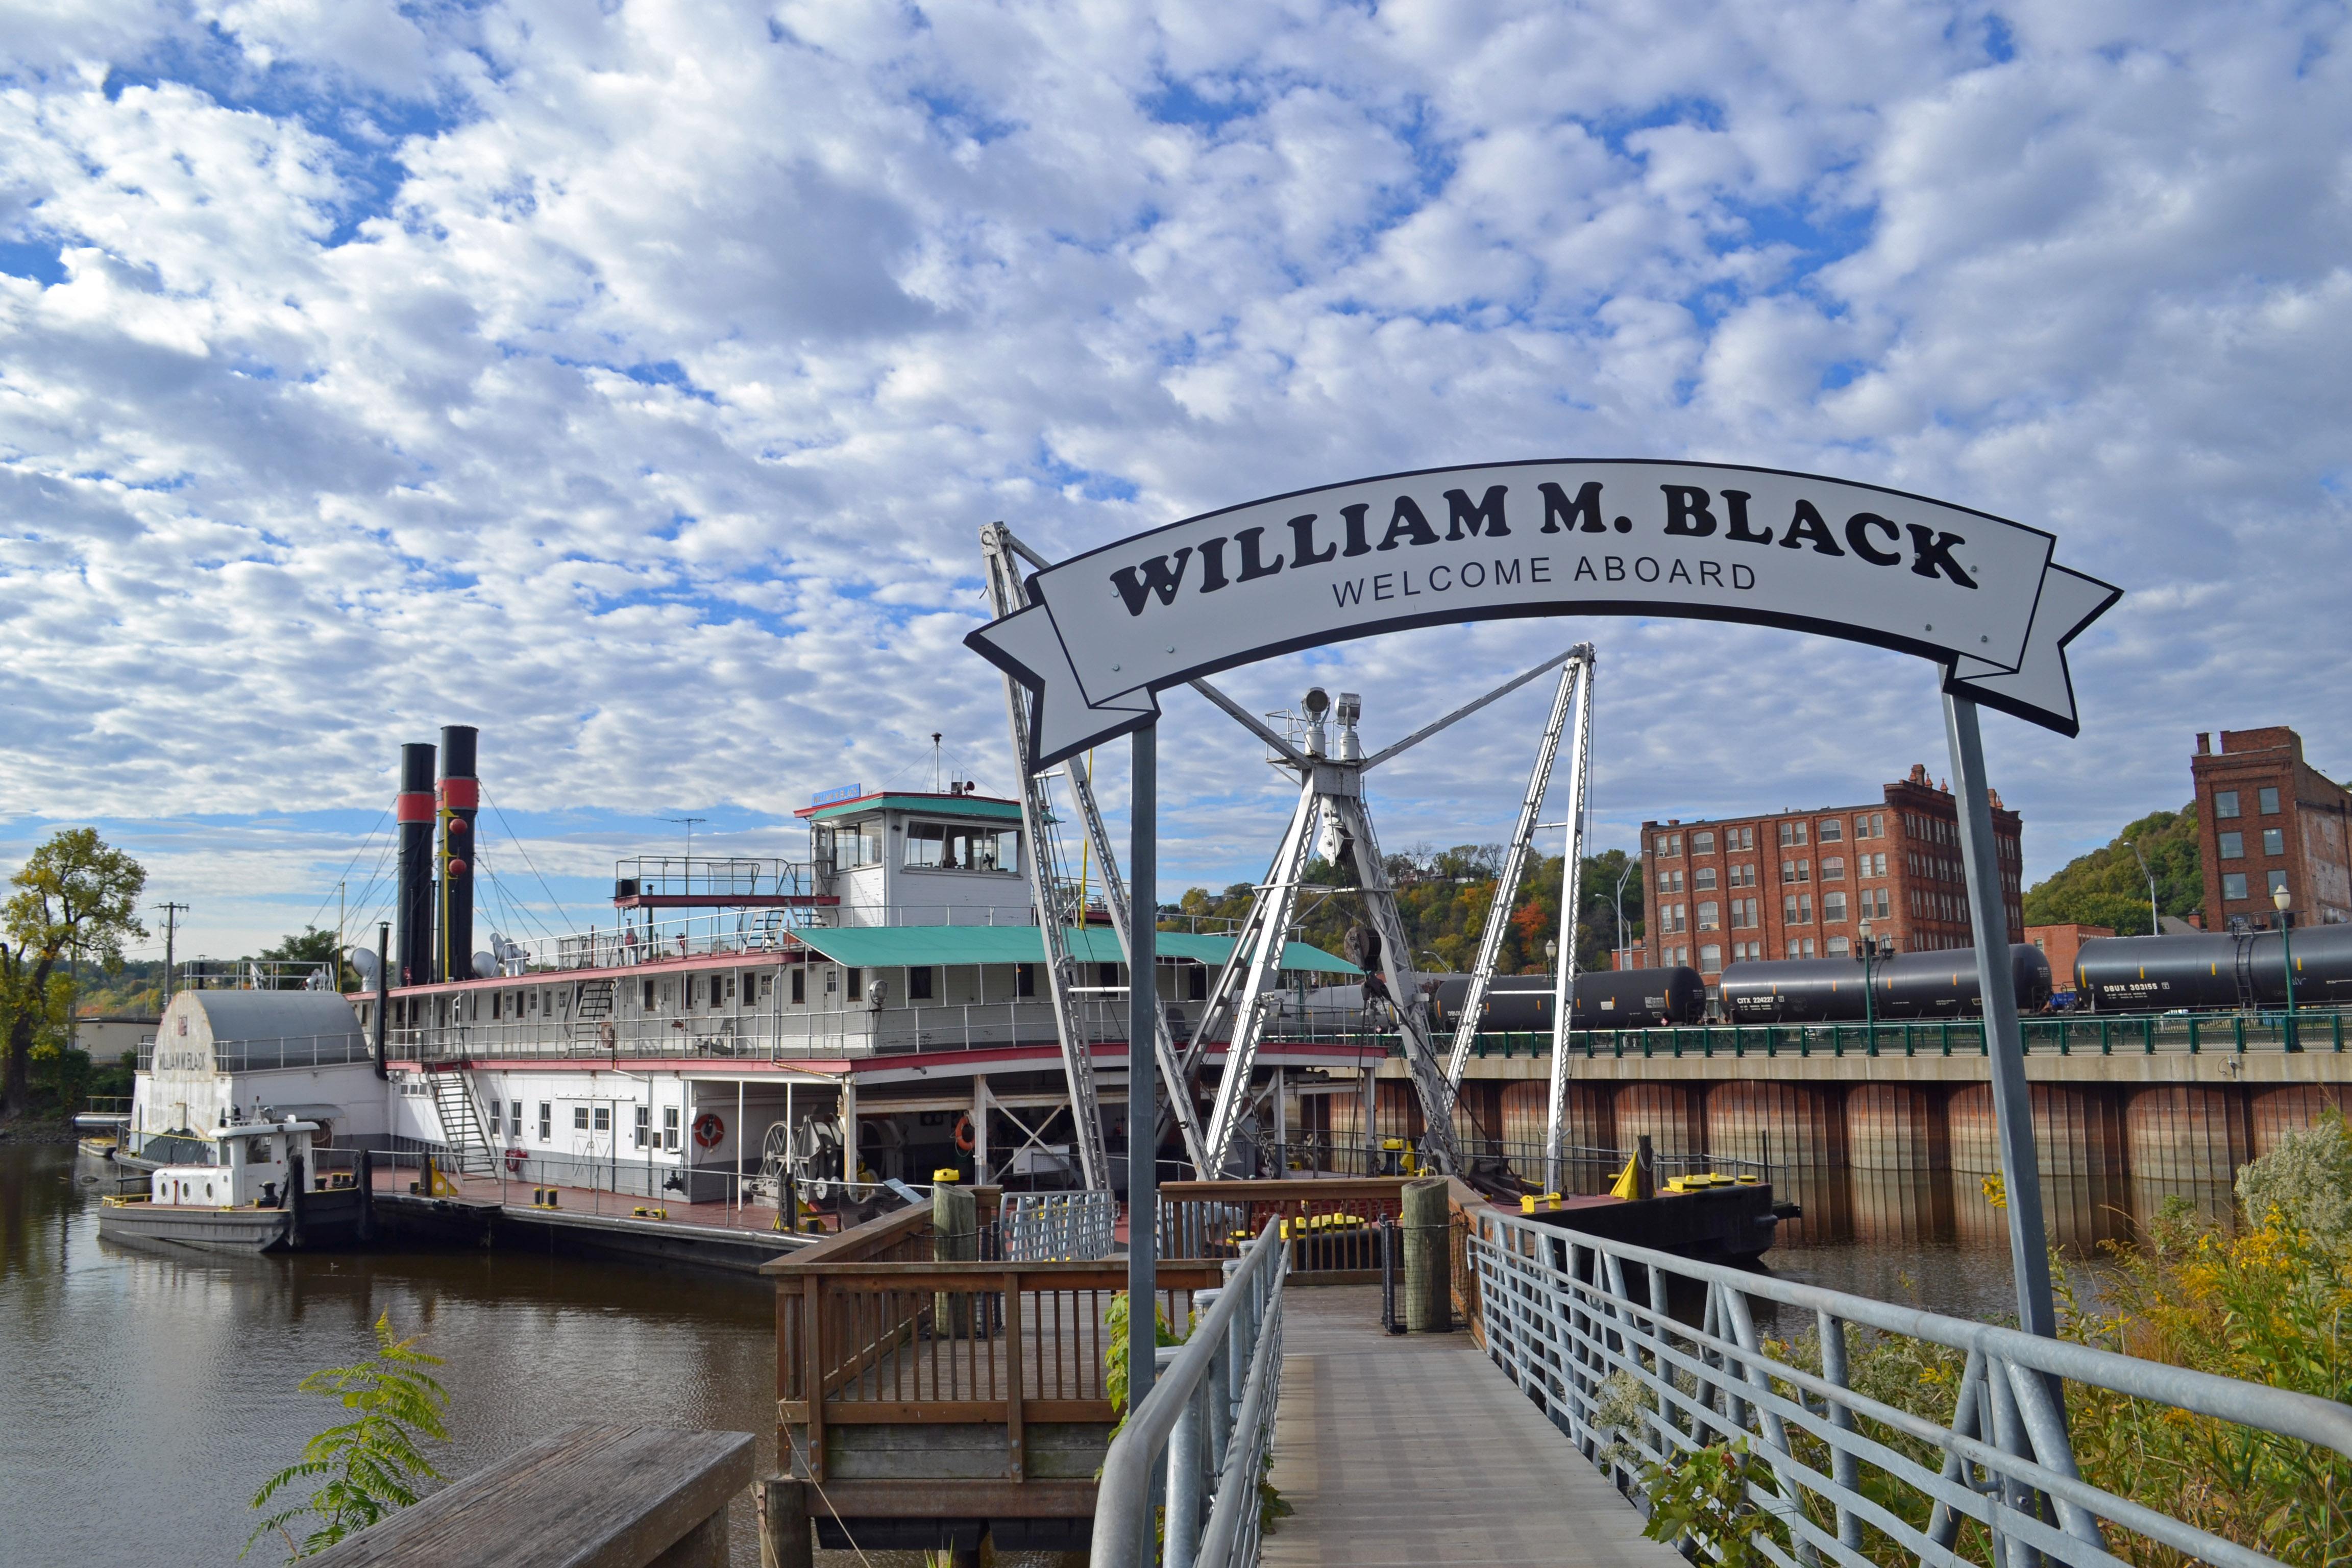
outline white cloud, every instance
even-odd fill
[[[721,801],[754,826],[823,784],[902,769],[942,730],[984,776],[1003,774],[1000,687],[958,641],[978,610],[976,527],[997,516],[1062,552],[1198,510],[1363,473],[1487,457],[1686,454],[1842,473],[2055,527],[2070,560],[2133,591],[2076,651],[2086,733],[2072,744],[1993,723],[1994,765],[2041,871],[2137,813],[2183,800],[2191,731],[2285,721],[2339,773],[2347,482],[2339,430],[2352,313],[2344,22],[2286,7],[1529,5],[1264,6],[1216,15],[1139,5],[323,6],[275,3],[0,13],[0,813],[106,822],[153,840],[160,879],[310,903],[383,799],[396,742],[474,721],[509,809],[641,816]],[[1858,797],[1940,751],[1928,675],[1906,660],[1744,628],[1629,624],[1433,632],[1330,651],[1322,666],[1399,729],[1579,635],[1602,645],[1601,820]],[[1280,807],[1251,742],[1188,698],[1171,702],[1170,881],[1255,876]],[[1385,837],[1491,839],[1507,821],[1541,699],[1530,693],[1382,781]],[[255,858],[210,824],[277,810],[327,814],[317,851]],[[1287,702],[1305,662],[1232,677],[1262,707]]]

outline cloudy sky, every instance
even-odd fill
[[[2074,651],[2084,732],[2072,742],[1989,716],[1993,779],[2025,816],[2030,876],[2187,794],[2194,731],[2289,722],[2325,771],[2348,773],[2346,371],[2352,315],[2352,25],[2341,4],[1763,4],[757,5],[0,1],[0,862],[60,823],[94,822],[152,867],[153,897],[192,903],[187,950],[225,952],[374,904],[396,745],[456,721],[482,726],[490,863],[520,930],[590,921],[614,855],[680,842],[761,853],[805,844],[789,812],[822,787],[929,782],[934,731],[952,774],[1009,784],[1001,683],[960,642],[982,616],[976,532],[996,518],[1055,556],[1202,510],[1365,474],[1504,458],[1655,456],[1760,463],[1895,486],[2053,529],[2065,561],[2129,591]],[[1749,627],[1614,621],[1422,631],[1234,672],[1229,688],[1270,710],[1313,679],[1361,690],[1378,739],[1581,637],[1601,646],[1595,828],[1621,844],[1643,818],[1862,800],[1918,760],[1947,773],[1931,671],[1912,658]],[[1255,742],[1185,694],[1163,725],[1164,887],[1254,876],[1285,808]],[[1538,686],[1384,771],[1374,809],[1389,847],[1502,837],[1546,701]],[[1123,747],[1100,758],[1108,795],[1123,797]]]

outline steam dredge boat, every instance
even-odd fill
[[[1045,1189],[1082,1184],[1067,1051],[1086,1052],[1104,1151],[1125,1146],[1127,965],[1099,900],[1034,864],[1023,804],[956,781],[927,792],[834,790],[805,805],[806,858],[638,857],[616,865],[611,924],[535,942],[474,938],[475,731],[454,726],[434,745],[403,748],[396,919],[383,951],[350,954],[366,985],[340,996],[318,975],[272,974],[264,983],[311,989],[214,988],[245,977],[218,975],[174,996],[142,1066],[120,1158],[131,1166],[238,1170],[239,1127],[299,1115],[337,1149],[433,1154],[440,1177],[502,1177],[518,1189],[589,1188],[662,1205],[790,1205],[783,1228],[851,1211],[884,1183],[923,1183],[948,1167],[968,1179]],[[1290,1023],[1257,1046],[1258,1065],[1278,1077],[1293,1141],[1330,1140],[1336,1101],[1348,1144],[1370,1073],[1389,1050],[1355,1009],[1339,1016],[1301,1005],[1310,990],[1361,977],[1347,960],[1291,942],[1280,960]],[[1171,1039],[1189,1045],[1233,937],[1159,931],[1159,987]],[[1051,994],[1048,944],[1036,915],[1040,890],[1064,910],[1062,996]],[[1124,1159],[1103,1160],[1111,1185],[1123,1184]]]

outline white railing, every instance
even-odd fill
[[[1157,1561],[1170,1568],[1248,1568],[1259,1560],[1260,1481],[1271,1449],[1281,1375],[1283,1289],[1290,1265],[1279,1218],[1271,1220],[1239,1259],[1227,1264],[1224,1288],[1194,1295],[1197,1323],[1183,1345],[1160,1351],[1157,1380],[1109,1446],[1100,1475],[1089,1560],[1093,1568],[1141,1568]],[[1154,1553],[1154,1501],[1165,1500],[1165,1550]],[[1164,1480],[1163,1500],[1154,1500],[1155,1480]]]
[[[1965,1521],[1988,1533],[1992,1562],[2002,1568],[2032,1568],[2039,1563],[2119,1568],[2108,1533],[2130,1534],[2220,1568],[2277,1568],[2272,1558],[2100,1489],[2079,1476],[2062,1409],[2067,1380],[2237,1425],[2247,1439],[2272,1433],[2352,1455],[2352,1408],[2322,1399],[1717,1266],[1486,1211],[1466,1241],[1478,1318],[1491,1357],[1589,1457],[1638,1488],[1633,1471],[1702,1447],[1749,1438],[1774,1484],[1748,1483],[1748,1502],[1778,1521],[1787,1544],[1759,1533],[1748,1542],[1779,1568],[1876,1568],[1864,1550],[1865,1528],[1885,1536],[1899,1555],[1923,1564],[1965,1564],[1955,1547]],[[1965,1354],[1949,1420],[1933,1420],[1883,1403],[1850,1386],[1848,1330],[1854,1325]],[[1820,1370],[1795,1364],[1759,1336],[1751,1300],[1796,1310],[1818,1326]],[[1695,1325],[1664,1311],[1677,1281],[1704,1291],[1704,1313]]]
[[[1097,1259],[1110,1256],[1114,1245],[1117,1197],[1109,1191],[1080,1191],[1066,1193],[1006,1193],[1003,1197],[999,1218],[1003,1259],[1017,1262]]]
[[[355,1029],[348,1033],[215,1040],[207,1048],[213,1071],[240,1072],[285,1068],[325,1066],[372,1060],[373,1048],[367,1035]],[[137,1068],[152,1072],[160,1053],[168,1070],[175,1065],[176,1058],[186,1058],[191,1064],[207,1053],[205,1048],[167,1039],[161,1047],[151,1037],[138,1047]]]

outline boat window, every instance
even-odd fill
[[[791,973],[790,1000],[794,1004],[804,1004],[806,999],[806,971],[804,966],[795,966]]]
[[[1024,963],[1015,965],[1015,991],[1017,998],[1027,999],[1035,996],[1036,964]]]
[[[680,1130],[681,1115],[680,1107],[666,1106],[663,1110],[663,1149],[667,1152],[677,1152],[680,1146]]]
[[[576,1105],[573,1109],[572,1124],[574,1131],[586,1131],[589,1127],[589,1108],[584,1105]]]
[[[882,836],[879,817],[856,824],[816,827],[814,845],[815,859],[821,864],[829,861],[835,869],[848,869],[882,862]]]
[[[907,971],[907,994],[909,1001],[926,1001],[931,999],[933,970],[927,966],[909,966]]]
[[[551,1106],[551,1102],[538,1102],[538,1139],[541,1143],[552,1142],[552,1127]]]
[[[1010,874],[1019,871],[1017,829],[967,824],[911,823],[908,826],[904,863],[908,867],[993,872]]]
[[[863,1000],[863,969],[851,965],[845,969],[846,999],[855,1001]]]
[[[644,1105],[634,1106],[634,1146],[641,1149],[646,1147],[650,1139],[650,1107]]]
[[[612,1108],[608,1105],[601,1105],[593,1108],[593,1131],[600,1132],[609,1132],[612,1129]]]

